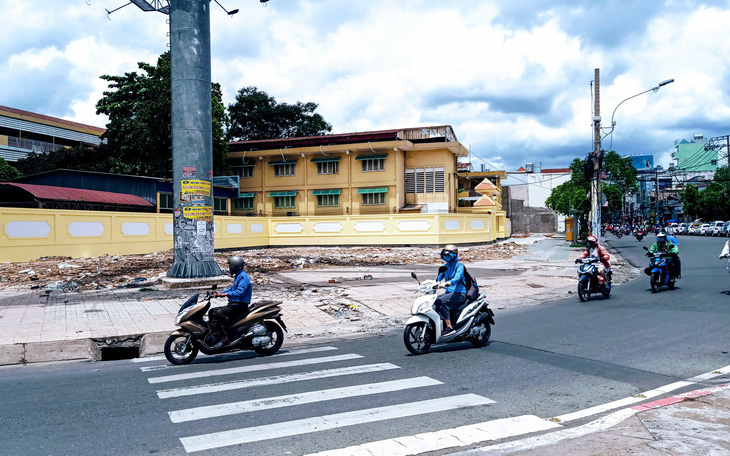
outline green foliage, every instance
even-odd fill
[[[172,177],[171,100],[171,78],[170,55],[167,51],[159,57],[155,66],[142,62],[137,63],[141,73],[130,72],[120,76],[104,75],[100,78],[109,82],[109,90],[105,91],[102,98],[97,102],[97,114],[106,114],[109,118],[107,129],[102,138],[107,140],[106,151],[109,158],[108,172],[160,177]],[[213,121],[212,125],[214,174],[221,174],[228,171],[226,160],[227,147],[224,133],[227,123],[220,85],[211,84]]]
[[[606,197],[608,204],[608,208],[604,207],[602,209],[602,213],[611,213],[620,211],[622,207],[624,193],[618,185],[603,183],[601,190]]]
[[[622,157],[614,151],[608,151],[604,157],[603,166],[606,176],[606,181],[618,187],[623,194],[629,194],[638,190],[638,171],[633,167],[630,157]]]
[[[546,206],[551,209],[561,214],[569,216],[575,214],[582,216],[586,216],[590,211],[590,199],[587,195],[590,190],[590,182],[585,178],[584,173],[585,160],[575,158],[570,166],[572,174],[570,180],[554,188],[546,201]]]
[[[6,160],[0,157],[0,182],[8,181],[17,178],[22,177],[22,173],[17,169],[9,164],[8,164]]]
[[[234,104],[229,105],[230,127],[228,134],[229,140],[237,140],[244,141],[322,135],[329,133],[332,126],[324,120],[322,116],[314,112],[319,105],[310,102],[306,103],[298,102],[294,104],[279,103],[265,92],[259,90],[255,87],[246,87],[239,90]]]
[[[18,161],[17,166],[20,172],[24,175],[31,175],[57,169],[69,169],[104,172],[109,172],[109,161],[104,152],[104,148],[96,149],[79,145],[72,148],[60,148],[54,151],[47,153],[39,154],[34,152],[29,154],[24,158]]]
[[[692,185],[687,185],[680,195],[684,211],[693,218],[701,218],[706,221],[717,220],[726,220],[730,219],[730,192],[727,190],[730,185],[730,174],[727,167],[719,167],[714,175],[713,180],[702,192]]]

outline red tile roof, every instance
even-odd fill
[[[149,207],[155,205],[145,199],[135,195],[83,189],[41,185],[4,182],[0,184],[0,189],[6,186],[16,187],[26,191],[38,199],[45,200],[56,200],[112,204],[117,205],[123,205],[144,206]]]

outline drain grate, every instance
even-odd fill
[[[139,347],[115,347],[111,346],[109,347],[104,347],[100,348],[101,354],[101,361],[112,361],[119,360],[132,359],[139,358]]]

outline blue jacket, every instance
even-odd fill
[[[436,280],[439,281],[443,280],[451,282],[451,286],[446,287],[445,289],[447,293],[461,293],[466,294],[467,291],[464,284],[465,281],[464,276],[464,272],[465,268],[463,264],[459,263],[458,256],[455,259],[445,264],[446,268],[445,272],[438,274]]]
[[[252,295],[252,285],[248,274],[242,270],[236,274],[234,282],[232,286],[222,292],[227,294],[229,301],[237,302],[250,303]]]

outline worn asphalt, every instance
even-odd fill
[[[70,360],[100,360],[122,348],[141,357],[160,353],[165,339],[175,327],[174,320],[180,305],[192,294],[201,290],[186,289],[141,291],[127,288],[78,293],[59,290],[32,290],[18,287],[0,291],[0,365]],[[464,455],[501,454],[535,455],[556,454],[585,455],[639,455],[730,454],[730,366],[721,372],[726,383],[677,395],[622,408],[588,423],[515,440],[492,442],[480,448],[454,454]],[[376,332],[388,331],[402,324],[410,314],[414,285],[411,270],[423,277],[433,276],[433,265],[411,267],[359,267],[313,271],[301,270],[277,273],[272,279],[287,289],[283,305],[284,319],[289,327],[288,343],[295,344],[328,337],[361,337]],[[537,236],[510,240],[529,244],[529,253],[506,260],[488,261],[468,265],[470,272],[488,294],[494,309],[532,305],[569,296],[575,291],[575,258],[581,250],[570,247],[565,238]],[[615,286],[636,278],[639,272],[626,263],[612,250]],[[263,290],[260,294],[254,291],[254,300],[272,297]]]

